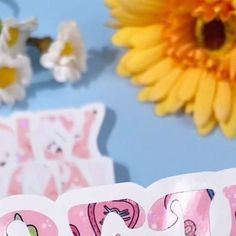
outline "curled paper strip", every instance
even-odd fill
[[[50,201],[44,198],[31,196],[18,196],[0,200],[0,236],[6,236],[7,231],[11,233],[15,229],[21,228],[23,232],[27,228],[31,236],[62,236],[66,235],[70,236],[112,236],[116,235],[129,236],[141,236],[145,235],[152,236],[236,236],[236,222],[235,218],[236,210],[236,184],[234,177],[236,173],[236,169],[233,169],[215,173],[203,173],[180,176],[167,179],[157,182],[146,189],[131,183],[101,187],[87,188],[79,190],[74,190],[63,195],[55,202]],[[15,220],[22,221],[16,224]]]

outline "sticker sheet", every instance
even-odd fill
[[[104,187],[100,188],[93,188],[69,192],[63,195],[58,199],[57,203],[63,207],[64,213],[68,215],[69,222],[79,233],[75,235],[86,236],[141,236],[145,235],[152,236],[158,235],[169,236],[236,236],[236,222],[235,218],[236,210],[236,182],[234,178],[236,174],[236,169],[219,172],[213,173],[203,173],[180,176],[167,179],[157,182],[146,189],[134,184],[130,183]]]
[[[54,202],[43,197],[33,196],[15,196],[0,200],[0,236],[46,236],[50,235],[87,236],[141,236],[145,235],[152,236],[236,236],[236,222],[235,218],[236,210],[236,180],[235,182],[236,169],[232,169],[219,172],[211,172],[179,176],[166,179],[157,182],[145,189],[142,187],[132,183],[127,183],[107,186],[86,188],[73,190],[63,194]],[[22,234],[17,234],[17,232],[22,232]]]
[[[105,105],[97,103],[76,109],[59,110],[30,113],[19,113],[15,114],[10,117],[0,119],[0,137],[3,143],[0,148],[0,196],[4,196],[22,194],[34,194],[46,196],[53,200],[66,191],[73,189],[100,185],[113,184],[114,180],[113,162],[110,158],[105,156],[99,151],[98,142],[98,137],[105,115]]]

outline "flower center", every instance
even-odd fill
[[[226,33],[226,29],[225,24],[220,20],[216,19],[202,25],[202,43],[204,48],[211,50],[216,50],[221,49],[224,45],[226,41],[227,37]]]
[[[211,51],[218,50],[222,49],[228,41],[228,37],[230,32],[230,25],[226,22],[227,23],[224,22],[219,19],[215,19],[209,22],[205,22],[201,19],[198,19],[196,25],[196,33],[197,39],[201,47]]]
[[[66,57],[73,55],[75,51],[74,48],[73,44],[71,42],[67,42],[64,44],[64,48],[62,50],[60,55],[63,57],[63,56]]]
[[[15,46],[19,39],[20,35],[20,33],[18,29],[13,27],[9,29],[9,38],[7,42],[9,47],[11,47]]]
[[[224,21],[218,18],[216,18],[211,21],[207,22],[200,18],[196,21],[195,32],[196,37],[198,45],[199,46],[203,48],[207,53],[212,55],[218,57],[218,60],[224,54],[228,53],[234,47],[236,40],[236,29],[235,18],[232,17],[226,21]]]
[[[3,89],[7,88],[8,87],[16,82],[17,74],[17,72],[15,68],[3,67],[1,67],[0,70],[0,88]]]

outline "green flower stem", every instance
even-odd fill
[[[38,38],[34,37],[30,37],[27,41],[27,45],[32,46],[37,48],[41,54],[43,54],[47,52],[48,52],[50,46],[53,42],[53,39],[50,37]]]

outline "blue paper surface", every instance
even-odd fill
[[[136,99],[139,89],[132,86],[128,80],[118,77],[114,71],[122,51],[112,46],[109,39],[114,31],[104,26],[110,17],[102,0],[43,0],[37,1],[31,0],[0,0],[1,17],[4,18],[15,15],[20,19],[25,19],[35,15],[39,21],[39,29],[33,34],[38,37],[47,35],[56,36],[58,24],[66,20],[76,20],[81,29],[89,55],[88,65],[89,69],[87,74],[83,76],[81,83],[74,86],[57,84],[52,78],[51,73],[41,68],[38,63],[34,63],[35,74],[33,80],[33,84],[28,88],[28,98],[13,108],[5,107],[0,108],[0,115],[6,115],[17,110],[34,111],[59,108],[76,107],[89,103],[99,101],[104,103],[109,108],[99,143],[102,151],[112,157],[115,163],[117,182],[130,181],[146,186],[161,178],[168,177],[174,175],[192,172],[218,170],[236,166],[236,141],[229,141],[218,130],[206,138],[198,136],[191,118],[183,115],[159,118],[154,115],[154,105],[139,104]],[[37,53],[31,50],[30,53],[37,58]]]

